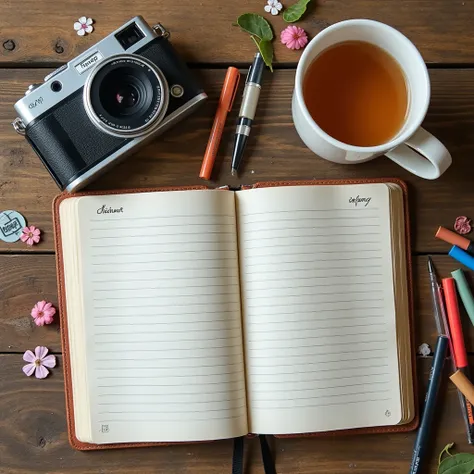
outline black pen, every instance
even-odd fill
[[[448,348],[448,338],[441,334],[438,338],[433,358],[423,412],[413,451],[413,456],[409,474],[417,474],[421,472],[422,463],[426,453],[428,443],[432,437],[432,421],[433,423],[436,407],[436,403],[442,378],[443,368]]]
[[[248,72],[244,89],[241,107],[240,109],[235,136],[234,147],[232,156],[231,173],[235,176],[242,160],[244,151],[255,115],[260,94],[263,71],[265,65],[262,57],[260,53],[256,53],[254,60]]]
[[[433,298],[434,308],[434,314],[438,335],[436,346],[434,353],[425,400],[423,411],[421,415],[421,420],[414,446],[412,461],[409,474],[420,474],[423,462],[431,436],[432,424],[435,416],[436,404],[441,383],[444,364],[447,354],[450,340],[445,333],[443,326],[442,315],[437,298],[435,298],[435,279],[434,267],[431,259],[428,259],[428,266]]]

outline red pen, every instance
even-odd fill
[[[458,302],[454,278],[446,278],[442,280],[446,306],[446,310],[448,318],[452,342],[452,356],[455,362],[456,368],[466,376],[470,381],[470,372],[469,368],[466,348],[464,340]],[[474,439],[474,417],[472,404],[465,398],[465,404],[464,409],[467,417],[466,424],[468,431],[468,442],[473,445]]]
[[[228,112],[231,110],[237,90],[240,78],[240,73],[238,69],[234,67],[229,67],[225,78],[219,101],[212,128],[203,160],[200,172],[199,177],[208,180],[210,178],[217,153],[222,136]]]
[[[463,334],[461,321],[458,302],[456,292],[455,282],[454,278],[444,278],[442,281],[450,330],[453,348],[455,364],[458,369],[467,369],[468,364],[467,354]]]

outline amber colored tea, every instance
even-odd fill
[[[366,147],[379,145],[389,141],[401,130],[407,111],[409,97],[404,73],[396,60],[384,50],[370,43],[359,41],[349,41],[335,45],[321,53],[311,64],[306,73],[303,84],[304,101],[314,121],[330,136],[346,144]]]

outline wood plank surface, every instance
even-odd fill
[[[14,256],[0,255],[0,353],[21,352],[33,348],[37,345],[44,345],[57,354],[61,351],[58,323],[43,327],[36,327],[30,315],[31,309],[38,300],[44,299],[53,302],[57,307],[57,293],[54,255],[20,255]],[[414,258],[413,270],[414,282],[416,337],[415,343],[417,348],[421,343],[429,343],[433,348],[437,336],[433,316],[431,296],[427,271],[427,257],[422,256]],[[433,259],[441,277],[449,277],[451,271],[460,268],[458,264],[448,256],[434,256]],[[464,332],[468,351],[474,353],[474,328],[463,311]],[[474,284],[474,272],[468,272],[469,277]]]
[[[61,352],[59,329],[59,312],[53,324],[37,328],[30,314],[31,310],[37,301],[45,300],[50,301],[57,307],[57,292],[55,262],[54,255],[23,255],[21,256],[0,256],[0,352],[23,352],[28,349],[33,349],[38,345],[46,346],[55,353]]]
[[[40,380],[26,377],[21,370],[23,363],[20,354],[0,355],[0,474],[44,473],[53,474],[97,474],[129,474],[133,472],[161,474],[223,474],[231,472],[232,441],[142,449],[111,450],[100,452],[81,453],[73,450],[67,441],[61,357],[58,357],[59,365],[48,379]],[[407,474],[410,462],[415,433],[403,434],[369,435],[353,437],[270,439],[278,474],[313,474],[317,472],[328,474]],[[442,388],[436,425],[433,429],[430,466],[425,473],[436,474],[437,455],[448,442],[455,442],[457,449],[465,451],[470,449],[466,441],[456,393],[452,384],[447,382],[447,373],[446,382]],[[263,474],[257,439],[246,441],[246,474]],[[432,358],[418,360],[420,379],[420,397],[424,392]]]
[[[474,70],[431,70],[433,98],[424,126],[445,143],[453,155],[454,165],[439,179],[433,182],[417,178],[383,157],[371,162],[354,166],[334,164],[318,158],[304,146],[293,127],[290,108],[294,77],[293,70],[277,71],[266,76],[257,116],[247,150],[241,175],[237,179],[230,176],[230,157],[240,96],[228,120],[214,172],[211,186],[227,184],[234,186],[262,181],[294,179],[357,178],[389,176],[402,178],[409,183],[413,236],[413,249],[418,252],[436,251],[446,252],[450,246],[433,238],[437,225],[452,226],[457,215],[471,215],[474,198],[472,167],[474,152],[474,135],[471,130],[474,119]],[[0,209],[15,209],[23,213],[30,223],[42,228],[44,237],[41,244],[30,249],[20,242],[13,244],[0,243],[0,251],[44,251],[53,249],[51,203],[58,189],[26,141],[14,132],[10,124],[14,116],[13,103],[21,96],[29,83],[39,81],[49,70],[13,69],[0,69]],[[205,105],[186,121],[180,124],[98,180],[92,187],[98,189],[201,184],[198,174],[225,72],[221,70],[196,70],[210,98]]]
[[[52,12],[49,0],[22,0],[20,15],[18,1],[4,0],[2,4],[2,19],[0,23],[0,62],[8,64],[50,64],[68,61],[112,32],[135,15],[142,14],[152,24],[160,20],[171,32],[174,44],[187,61],[202,63],[250,63],[255,47],[249,37],[231,25],[241,13],[252,12],[263,14],[272,23],[275,34],[275,54],[277,62],[294,63],[300,55],[280,44],[279,35],[285,25],[281,15],[275,18],[263,11],[265,0],[241,0],[237,2],[219,2],[215,0],[163,0],[159,2],[151,2],[146,0],[106,2],[83,1],[79,2],[64,1]],[[417,45],[427,62],[460,63],[474,63],[474,37],[471,32],[474,15],[474,2],[467,0],[387,0],[361,0],[348,2],[343,0],[314,0],[305,20],[299,23],[312,37],[328,25],[349,18],[370,18],[387,23],[399,29]],[[95,33],[85,37],[79,37],[73,29],[73,23],[82,14],[95,19]],[[293,0],[282,2],[286,6],[293,4]]]
[[[391,176],[405,180],[409,184],[414,279],[416,347],[425,342],[434,347],[436,336],[426,264],[426,252],[446,253],[450,246],[433,238],[438,225],[451,227],[457,215],[474,216],[474,180],[472,172],[474,155],[474,39],[472,32],[474,2],[465,0],[315,0],[301,23],[311,38],[331,24],[349,18],[372,18],[396,27],[417,45],[425,60],[431,64],[432,101],[424,126],[447,145],[455,163],[442,178],[431,182],[414,177],[385,158],[357,166],[341,166],[321,160],[306,149],[294,129],[291,116],[291,100],[296,62],[301,54],[281,46],[278,35],[285,26],[281,15],[275,18],[263,12],[266,0],[242,0],[234,3],[215,0],[107,1],[51,2],[44,0],[2,1],[0,27],[0,210],[16,209],[44,232],[41,244],[30,249],[22,243],[8,244],[0,241],[0,474],[97,474],[152,474],[222,474],[231,472],[232,441],[227,440],[214,443],[83,453],[72,450],[67,439],[59,323],[39,328],[34,325],[29,311],[38,300],[45,299],[57,304],[57,294],[51,204],[58,189],[26,141],[15,133],[9,123],[16,117],[13,106],[31,83],[41,82],[50,71],[80,54],[135,15],[143,14],[150,24],[159,21],[172,32],[171,42],[192,67],[210,97],[206,104],[195,114],[94,183],[90,189],[103,189],[203,184],[197,177],[227,65],[247,66],[256,50],[248,36],[231,25],[240,13],[249,12],[264,14],[274,27],[276,73],[266,75],[257,115],[240,177],[232,178],[229,171],[235,120],[240,103],[241,89],[227,124],[210,186],[250,184],[270,180],[356,178]],[[350,437],[271,439],[278,474],[406,474],[409,468],[415,433]],[[473,451],[467,444],[456,393],[452,384],[446,380],[437,412],[437,422],[432,432],[431,460],[426,473],[436,474],[437,454],[448,442],[455,442],[458,451]],[[58,355],[59,365],[47,380],[30,379],[21,372],[23,351],[42,344]],[[257,439],[246,441],[246,474],[264,474]],[[82,38],[73,31],[73,22],[83,14],[95,19],[95,33]],[[420,401],[424,396],[431,358],[417,357]],[[433,257],[442,278],[460,266],[444,254]],[[474,328],[463,311],[464,334],[472,365],[474,361]],[[474,289],[474,271],[468,274]],[[296,0],[287,0],[286,7]]]

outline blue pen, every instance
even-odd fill
[[[409,474],[417,474],[421,472],[421,465],[431,436],[431,427],[434,417],[436,406],[436,402],[441,382],[444,363],[447,353],[449,339],[445,335],[438,336],[434,354],[426,396],[419,429],[417,435],[414,447],[412,462]]]

